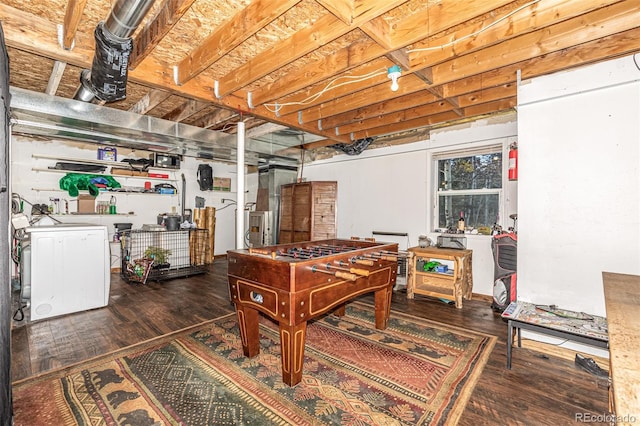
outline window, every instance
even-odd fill
[[[434,156],[434,163],[437,168],[436,227],[443,229],[457,228],[459,218],[463,215],[466,228],[492,227],[498,220],[501,208],[503,174],[502,159],[502,147],[498,145],[475,150],[470,150],[442,153]]]

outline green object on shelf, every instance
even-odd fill
[[[429,272],[431,272],[435,270],[436,266],[440,265],[440,262],[435,261],[431,261],[424,264],[424,271]]]
[[[68,191],[69,195],[73,197],[77,197],[79,193],[79,190],[88,190],[90,194],[94,197],[99,194],[99,187],[95,184],[103,184],[110,188],[119,188],[121,187],[120,183],[110,176],[106,175],[96,175],[72,173],[68,173],[59,180],[60,189]]]

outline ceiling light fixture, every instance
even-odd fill
[[[399,89],[398,80],[401,74],[401,68],[397,65],[393,65],[393,66],[388,68],[388,78],[392,79],[391,90],[395,92]]]

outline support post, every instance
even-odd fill
[[[244,228],[245,184],[245,124],[242,120],[238,122],[237,139],[237,199],[236,242],[236,249],[244,249]]]

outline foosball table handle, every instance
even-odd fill
[[[350,273],[362,276],[368,277],[370,273],[368,270],[356,268],[350,268],[349,271]]]
[[[358,277],[358,275],[346,272],[338,271],[336,271],[334,275],[339,278],[341,278],[352,281],[356,281]]]

